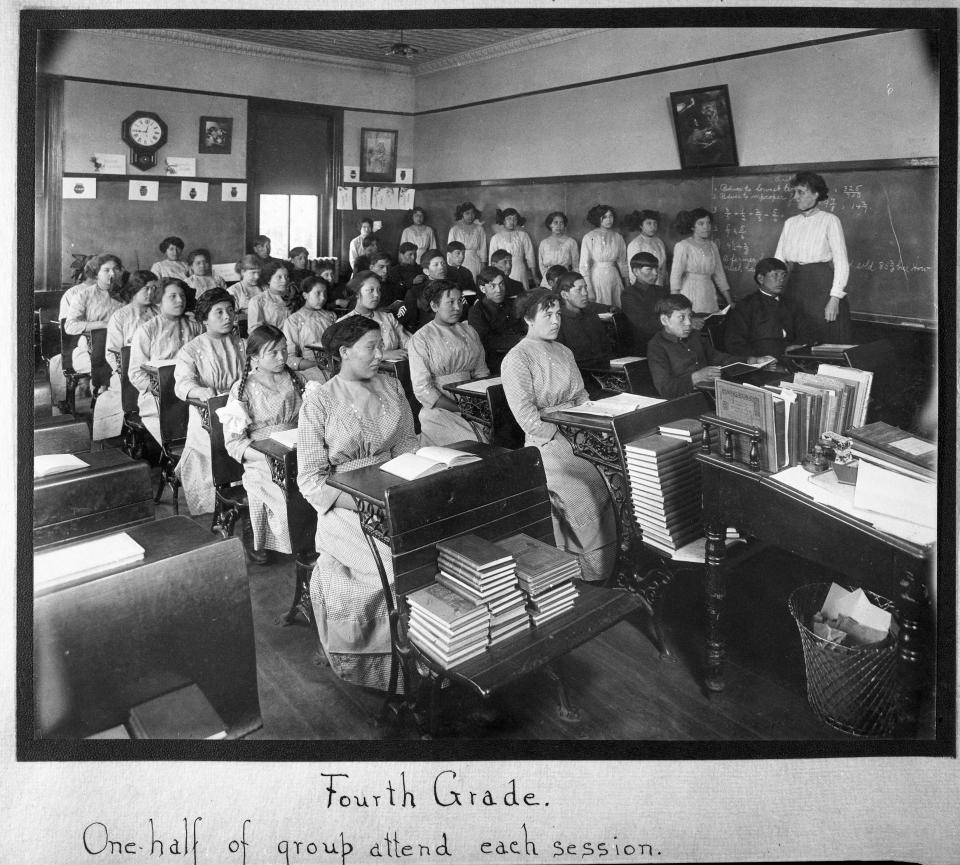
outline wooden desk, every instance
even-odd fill
[[[149,469],[145,462],[134,460],[116,448],[75,455],[86,464],[86,468],[51,475],[34,480],[33,503],[33,543],[37,547],[109,529],[118,531],[154,518],[154,507]]]
[[[230,738],[244,735],[261,726],[252,615],[243,549],[239,539],[220,541],[187,517],[172,517],[125,530],[147,552],[143,561],[89,577],[79,584],[34,595],[35,730],[40,737],[80,738],[124,722],[130,707],[195,681],[226,723]]]
[[[614,506],[618,548],[617,560],[608,584],[625,587],[641,596],[652,614],[666,584],[665,575],[657,570],[649,580],[641,579],[642,533],[635,518],[623,445],[643,435],[656,431],[659,425],[682,418],[697,418],[708,406],[702,394],[695,393],[613,418],[553,410],[541,413],[541,420],[556,425],[570,444],[575,455],[592,463],[601,476],[609,492]]]
[[[720,693],[725,687],[724,670],[725,641],[722,628],[725,593],[725,534],[728,526],[823,566],[826,574],[841,574],[851,581],[897,602],[899,626],[899,665],[903,691],[899,728],[908,735],[916,728],[916,703],[919,689],[933,677],[924,659],[924,636],[921,624],[928,618],[928,595],[934,578],[930,567],[936,549],[912,544],[881,532],[839,510],[817,504],[763,472],[709,453],[709,439],[705,439],[707,451],[697,455],[702,471],[704,516],[706,536],[706,600],[708,623],[706,642],[706,686],[709,692]]]
[[[88,452],[91,446],[91,436],[89,426],[83,421],[79,421],[71,415],[56,415],[36,421],[34,427],[34,455],[41,455]]]
[[[464,442],[451,446],[486,457],[484,462],[465,465],[411,482],[391,476],[374,466],[331,475],[326,483],[351,495],[357,504],[364,532],[390,546],[396,586],[392,592],[375,544],[370,542],[382,581],[390,619],[394,661],[390,693],[394,693],[399,664],[405,661],[407,702],[416,714],[419,706],[415,682],[430,680],[430,728],[433,732],[441,679],[456,679],[484,695],[542,666],[558,684],[561,716],[575,719],[577,712],[569,706],[562,684],[548,664],[627,616],[641,605],[630,593],[579,583],[580,593],[573,608],[550,622],[508,639],[475,658],[445,668],[418,651],[406,638],[406,595],[434,581],[437,568],[436,543],[469,531],[491,540],[522,532],[555,545],[550,506],[539,451],[533,447],[510,451],[477,442]]]
[[[302,497],[297,484],[298,467],[296,446],[290,448],[270,437],[252,442],[251,447],[266,456],[270,467],[272,479],[283,492],[287,507],[287,518],[292,548],[295,554],[304,550],[312,550],[315,543],[317,517],[316,510]]]
[[[468,421],[481,440],[485,440],[505,448],[514,449],[522,446],[524,437],[522,431],[514,418],[507,402],[502,384],[498,383],[491,385],[483,392],[462,388],[470,379],[444,385],[444,389],[450,393],[457,402],[461,416]]]
[[[585,372],[589,373],[603,389],[620,393],[629,393],[648,396],[659,396],[654,387],[647,360],[643,358],[620,366],[609,366],[602,368],[586,368]]]

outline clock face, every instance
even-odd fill
[[[154,119],[150,117],[140,117],[133,122],[130,126],[129,131],[130,138],[136,143],[145,147],[149,147],[155,145],[160,139],[162,134],[162,130],[158,122]]]

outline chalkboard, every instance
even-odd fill
[[[208,183],[208,202],[180,201],[180,182],[160,182],[157,202],[128,201],[129,178],[115,179],[97,178],[97,199],[70,199],[62,201],[62,279],[68,280],[74,253],[113,253],[119,256],[127,270],[147,269],[162,257],[158,247],[160,240],[171,235],[180,236],[186,243],[184,254],[197,247],[209,248],[214,264],[238,260],[245,250],[245,207],[243,203],[221,201],[221,185],[220,181]]]
[[[678,173],[650,177],[549,181],[417,188],[417,203],[427,208],[429,221],[443,244],[454,219],[455,207],[468,199],[481,209],[488,236],[495,232],[494,219],[496,208],[515,207],[524,217],[535,247],[549,233],[542,223],[549,212],[560,209],[570,217],[569,233],[579,241],[592,227],[585,219],[588,209],[599,202],[614,206],[621,218],[635,209],[653,209],[661,212],[660,235],[670,250],[682,237],[671,229],[677,212],[703,206],[716,215],[715,235],[735,299],[754,291],[753,268],[760,258],[774,255],[784,220],[796,212],[791,206],[788,182],[794,172],[791,166],[775,173],[737,173],[689,176]],[[938,168],[926,166],[873,169],[856,168],[823,173],[831,192],[823,207],[838,215],[844,228],[851,268],[847,294],[855,319],[933,328],[937,315],[936,295],[937,201]],[[619,224],[617,228],[629,242],[636,235]]]

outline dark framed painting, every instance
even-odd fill
[[[360,147],[360,182],[380,182],[395,183],[398,134],[397,130],[362,128]]]
[[[729,93],[725,84],[670,93],[670,103],[682,169],[710,166],[734,166],[739,165]]]
[[[232,132],[233,118],[201,116],[199,126],[199,140],[198,153],[203,154],[230,154],[232,147]]]

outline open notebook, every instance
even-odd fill
[[[577,406],[571,407],[563,410],[574,413],[604,416],[617,416],[665,402],[662,398],[649,397],[632,394],[616,394],[618,395],[596,400],[589,400]]]
[[[46,477],[53,474],[87,468],[88,464],[72,454],[48,454],[34,457],[34,479]]]
[[[479,456],[448,448],[435,446],[422,447],[414,453],[405,453],[379,466],[382,470],[408,480],[424,477],[447,469],[456,466],[481,461]]]

